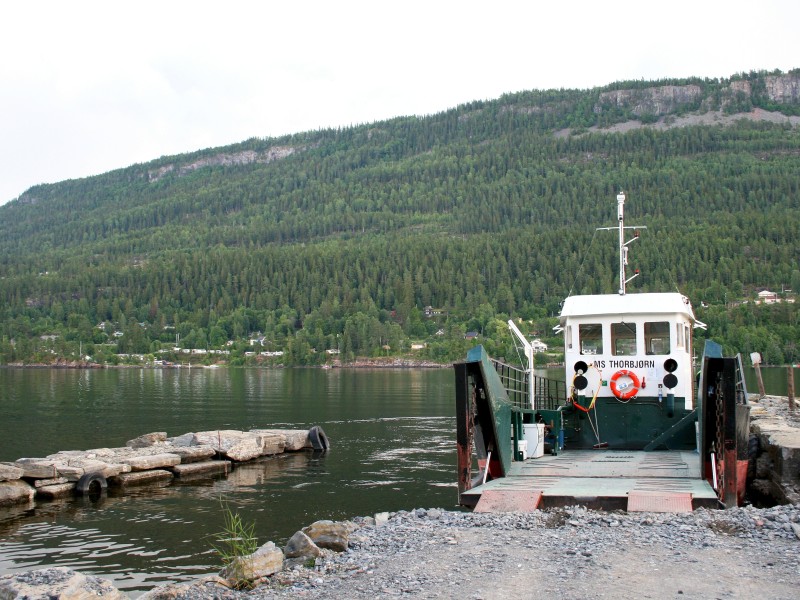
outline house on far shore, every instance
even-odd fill
[[[466,340],[473,340],[478,338],[479,337],[479,333],[474,331],[469,331],[464,336]]]
[[[771,304],[779,302],[777,293],[767,290],[763,290],[758,293],[758,302],[765,304]]]
[[[530,342],[531,343],[532,351],[535,353],[540,353],[548,351],[548,346],[539,339],[535,339]]]

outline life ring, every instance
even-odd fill
[[[621,400],[628,400],[636,396],[641,386],[638,376],[634,372],[624,369],[618,371],[611,377],[610,384],[611,390],[615,397]],[[619,388],[616,381],[622,377],[627,377],[631,380],[631,384],[626,384]]]
[[[330,449],[330,442],[322,428],[318,426],[314,426],[309,430],[308,437],[313,449],[317,451],[326,451]]]

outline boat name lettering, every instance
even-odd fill
[[[642,369],[647,368],[651,369],[655,368],[655,360],[609,360],[609,367],[615,369]]]

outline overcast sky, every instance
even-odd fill
[[[320,128],[355,125],[398,116],[432,114],[474,100],[496,98],[505,93],[531,89],[590,88],[621,80],[696,76],[725,77],[744,71],[800,68],[799,0],[673,0],[669,2],[570,0],[483,1],[453,0],[208,1],[203,0],[57,1],[27,0],[1,3],[0,12],[0,204],[14,199],[32,185],[88,176],[169,155],[238,142],[251,137],[267,137]]]

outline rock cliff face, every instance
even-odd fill
[[[800,101],[800,74],[789,74],[791,75],[769,76],[765,77],[765,82],[768,96],[770,100],[779,103],[792,103]]]
[[[254,163],[269,163],[290,156],[300,149],[290,146],[276,146],[263,152],[247,151],[236,153],[221,153],[210,157],[206,157],[184,165],[169,164],[148,172],[148,178],[150,182],[158,181],[166,175],[175,171],[180,177],[201,168],[213,166],[221,166],[244,165]]]
[[[683,105],[696,104],[702,99],[703,92],[698,85],[673,86],[668,85],[641,89],[619,90],[601,93],[599,101],[594,108],[594,113],[600,113],[610,106],[629,108],[638,116],[646,114],[659,115],[669,114]]]
[[[612,107],[628,109],[637,116],[651,115],[656,117],[666,115],[682,108],[694,108],[708,110],[716,110],[724,107],[735,99],[750,99],[754,95],[753,86],[749,80],[737,80],[722,88],[719,94],[712,97],[705,97],[702,87],[694,84],[681,86],[668,85],[638,89],[615,90],[601,93],[593,111],[598,114]],[[766,75],[763,79],[766,96],[771,103],[782,104],[797,103],[800,99],[800,74]]]

